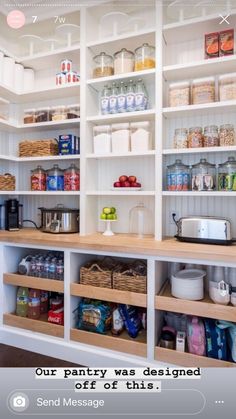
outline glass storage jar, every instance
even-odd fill
[[[6,100],[2,98],[0,98],[0,121],[1,119],[4,120],[8,120],[9,118],[9,102]]]
[[[219,191],[236,191],[236,161],[234,157],[229,157],[227,161],[221,164],[219,164],[218,173],[218,187]]]
[[[72,119],[79,118],[80,116],[80,104],[76,104],[72,105],[69,105],[67,108],[67,119]]]
[[[189,129],[188,142],[188,147],[191,148],[198,148],[203,147],[203,132],[202,127],[193,127]]]
[[[204,78],[194,79],[192,85],[192,104],[196,105],[199,104],[210,103],[215,101],[215,78],[213,77],[206,77],[208,78]]]
[[[134,53],[130,51],[129,52],[126,48],[122,48],[122,49],[114,54],[114,74],[121,74],[131,72],[135,71],[134,70]]]
[[[36,119],[36,123],[48,122],[50,120],[49,118],[49,114],[50,108],[48,107],[44,107],[42,108],[36,109],[35,115]]]
[[[187,165],[183,164],[181,160],[177,159],[174,164],[167,166],[167,190],[170,191],[189,191],[190,189],[190,167]]]
[[[218,127],[214,125],[209,125],[211,126],[206,126],[204,129],[204,147],[215,147],[219,146],[219,138]]]
[[[51,170],[50,168],[47,172],[46,183],[47,192],[48,191],[63,191],[64,189],[64,171],[61,169],[59,167],[56,163]]]
[[[183,82],[171,83],[169,86],[169,107],[188,106],[190,103],[190,84],[187,80]]]
[[[153,215],[151,211],[146,207],[145,207],[143,203],[140,203],[129,211],[129,230],[130,234],[134,234],[138,236],[139,238],[143,238],[146,235],[153,235]]]
[[[139,71],[148,69],[155,68],[155,48],[154,46],[150,46],[148,43],[144,43],[142,46],[135,49],[135,71]]]
[[[130,123],[131,139],[131,151],[134,152],[143,152],[147,151],[151,149],[151,137],[150,122],[148,121],[143,121],[139,122],[136,122]]]
[[[110,153],[111,151],[111,126],[109,125],[101,125],[97,126],[94,126],[93,131],[93,143],[94,147],[93,148],[94,154],[103,154]]]
[[[64,190],[67,191],[79,191],[80,189],[80,172],[79,168],[77,168],[75,164],[71,164],[71,166],[67,169],[64,172]]]
[[[216,178],[216,167],[214,164],[208,163],[206,159],[200,159],[200,162],[192,166],[192,190],[195,191],[211,191],[215,190]]]
[[[221,146],[231,146],[235,144],[235,133],[234,126],[231,124],[220,125],[219,136],[220,147]]]
[[[54,107],[51,112],[51,115],[52,121],[57,121],[66,120],[67,118],[67,110],[66,106],[62,105],[60,106]]]
[[[41,167],[43,166],[38,165],[36,169],[32,170],[31,171],[31,190],[34,191],[46,191],[46,171]]]
[[[36,117],[35,114],[36,110],[34,109],[28,109],[24,110],[24,124],[28,124],[37,122],[36,121]]]
[[[231,74],[227,74],[219,76],[219,100],[222,101],[235,100],[236,98],[236,73],[229,73]]]
[[[185,128],[177,128],[176,130],[175,128],[174,143],[174,148],[178,149],[187,148],[188,144],[188,130]]]
[[[93,58],[94,65],[93,76],[95,78],[110,76],[114,74],[114,61],[112,56],[108,55],[104,52],[101,52],[101,53]]]

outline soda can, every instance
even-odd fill
[[[66,84],[66,75],[63,73],[58,73],[56,76],[56,85],[58,86]]]
[[[67,83],[74,83],[78,81],[78,76],[76,72],[72,71],[70,71],[70,72],[66,74],[66,79]]]
[[[67,59],[65,59],[61,61],[61,72],[66,73],[71,72],[72,70],[72,61]]]

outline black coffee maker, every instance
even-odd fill
[[[15,199],[10,199],[6,201],[5,202],[5,229],[9,231],[16,231],[22,228],[22,211],[23,205],[19,203],[19,201]]]

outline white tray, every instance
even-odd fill
[[[114,191],[139,191],[143,188],[139,187],[112,187],[111,190]]]

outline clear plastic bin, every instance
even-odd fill
[[[131,151],[134,152],[143,152],[147,151],[151,149],[151,139],[150,122],[148,121],[144,121],[140,122],[135,122],[130,124],[131,138]]]
[[[130,134],[129,123],[121,123],[119,124],[113,124],[112,127],[112,152],[115,153],[126,153],[130,151]]]
[[[28,109],[24,110],[24,124],[28,124],[35,123],[36,121],[36,116],[35,114],[36,110],[34,109]]]
[[[94,154],[103,154],[110,153],[111,151],[111,126],[109,125],[104,125],[100,126],[95,126],[93,129],[93,138]]]
[[[52,121],[56,121],[65,120],[67,119],[67,110],[65,106],[64,105],[60,105],[62,106],[59,106],[52,108],[51,113],[51,117]]]

